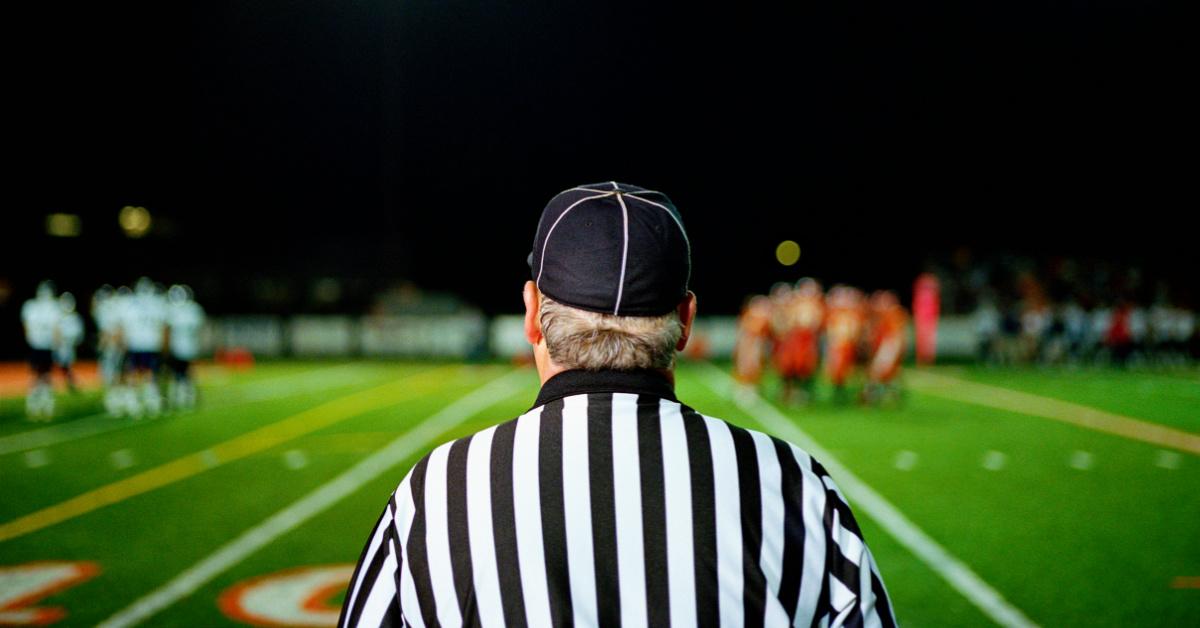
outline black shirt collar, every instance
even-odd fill
[[[553,376],[543,384],[535,403],[535,408],[552,401],[579,394],[617,392],[652,395],[672,401],[676,401],[673,385],[664,373],[654,370],[634,370],[626,371],[606,370],[602,371],[568,370]]]

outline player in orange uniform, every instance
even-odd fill
[[[826,301],[827,305],[825,328],[826,334],[825,361],[826,373],[834,387],[835,400],[845,400],[845,384],[853,372],[856,356],[857,345],[861,336],[864,320],[864,298],[859,290],[846,286],[835,286],[830,291]]]
[[[775,354],[776,364],[782,383],[781,394],[785,403],[794,401],[798,392],[801,402],[807,403],[812,397],[812,389],[819,359],[819,336],[825,313],[823,292],[819,283],[811,278],[801,279],[785,303],[781,318],[786,320],[784,333],[779,336]]]
[[[761,379],[771,336],[772,303],[766,296],[755,296],[748,301],[739,316],[737,323],[737,335],[733,354],[735,379],[741,386],[745,394],[755,390]]]
[[[773,342],[772,355],[774,365],[780,377],[781,386],[780,391],[781,399],[785,404],[791,401],[795,378],[790,368],[791,360],[789,342],[794,325],[793,304],[795,293],[792,286],[785,282],[778,282],[772,288],[770,294],[771,312],[770,329]]]
[[[867,370],[867,383],[863,391],[863,402],[876,403],[888,398],[897,398],[899,394],[898,387],[895,383],[899,371],[905,348],[905,334],[908,321],[908,315],[893,292],[889,291],[877,291],[872,296],[870,302],[870,323],[868,329],[868,340],[871,359]]]

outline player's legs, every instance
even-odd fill
[[[853,342],[845,341],[840,341],[830,348],[828,364],[828,374],[834,389],[834,400],[840,402],[846,400],[846,384],[852,371],[855,356]]]
[[[155,352],[142,352],[142,357],[140,381],[138,389],[141,401],[148,416],[155,417],[162,413],[163,407],[163,401],[157,379],[158,368],[160,361],[160,355]]]
[[[815,335],[809,333],[797,347],[796,368],[795,372],[799,398],[802,403],[810,403],[814,398],[815,377],[817,370],[819,349]]]
[[[752,401],[756,396],[763,371],[764,356],[763,343],[760,338],[747,334],[742,334],[737,341],[734,354],[735,379],[738,385],[736,392],[739,398],[745,401]]]
[[[32,420],[49,420],[53,417],[55,401],[50,377],[53,365],[53,357],[50,350],[32,350],[30,357],[30,363],[33,374],[33,382],[30,390],[26,398],[26,414]]]
[[[190,375],[190,361],[172,357],[170,361],[172,377],[169,383],[168,396],[170,407],[178,409],[192,409],[195,405],[195,388]]]
[[[68,388],[72,393],[77,392],[76,382],[74,376],[73,366],[75,361],[75,352],[73,348],[70,349],[63,349],[56,352],[55,361],[57,365],[62,373]]]
[[[869,403],[878,403],[895,396],[894,387],[894,381],[898,373],[902,356],[902,343],[900,337],[891,337],[883,340],[872,356],[867,371],[867,383],[863,391],[863,401]]]
[[[139,392],[148,379],[148,357],[147,352],[137,351],[128,351],[126,355],[125,366],[123,370],[122,383],[119,388],[118,399],[119,413],[136,419],[141,418],[145,411]]]

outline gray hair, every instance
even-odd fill
[[[561,304],[541,294],[540,299],[540,319],[542,331],[550,356],[554,362],[568,369],[598,370],[669,369],[674,365],[676,346],[683,332],[683,325],[676,310],[660,316],[618,316],[587,311]]]

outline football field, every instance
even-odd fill
[[[350,570],[386,500],[409,466],[435,445],[518,415],[529,407],[538,389],[535,372],[506,365],[423,362],[277,362],[242,371],[209,368],[202,373],[200,409],[150,420],[111,419],[101,414],[96,392],[60,396],[60,418],[50,425],[25,421],[21,397],[0,397],[0,625],[327,625],[335,618]],[[907,372],[904,401],[883,409],[832,403],[823,389],[812,406],[791,408],[734,394],[724,367],[689,362],[678,369],[678,398],[701,412],[792,440],[823,461],[852,503],[891,594],[899,623],[911,626],[1039,625],[1200,626],[1200,370],[1140,371],[949,367]]]

